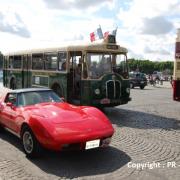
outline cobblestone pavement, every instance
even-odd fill
[[[66,152],[56,153],[47,151],[41,158],[32,160],[27,159],[22,151],[22,148],[19,139],[7,132],[1,133],[0,136],[0,180],[7,180],[12,179],[16,180],[27,179],[46,179],[50,180],[63,179],[113,179],[117,180],[122,179],[132,180],[136,179],[141,180],[180,180],[180,103],[176,102],[172,100],[172,89],[167,85],[154,87],[149,86],[142,90],[136,88],[131,91],[131,96],[133,99],[129,104],[112,108],[105,109],[105,113],[110,119],[116,131],[110,147],[102,150],[93,150],[82,152]],[[148,166],[145,168],[134,168],[138,163]]]

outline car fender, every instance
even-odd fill
[[[32,131],[34,135],[41,144],[46,144],[50,141],[53,141],[54,140],[50,133],[51,132],[53,131],[53,126],[47,121],[44,120],[44,117],[40,115],[36,115],[30,114],[32,115],[28,117],[22,122],[21,123],[21,132],[22,130],[23,124],[27,124],[28,126]],[[46,123],[42,123],[45,121]]]
[[[90,115],[90,116],[101,119],[103,121],[108,125],[113,128],[113,132],[114,130],[114,129],[111,122],[110,121],[106,115],[98,109],[94,107],[83,106],[85,107],[82,106],[83,111],[87,113],[86,114]]]

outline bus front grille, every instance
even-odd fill
[[[121,96],[121,85],[120,81],[116,80],[110,80],[106,82],[106,98],[113,99],[120,98]]]

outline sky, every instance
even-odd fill
[[[180,0],[97,0],[30,0],[0,0],[0,52],[5,53],[11,51],[43,47],[51,47],[65,44],[90,42],[90,33],[96,30],[100,25],[103,32],[110,31],[118,27],[116,38],[119,45],[128,48],[128,58],[145,59],[156,61],[174,60],[174,52],[177,29],[180,28]]]

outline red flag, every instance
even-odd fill
[[[111,35],[116,36],[117,30],[117,28],[111,31],[106,31],[104,34],[104,39],[105,39],[109,36],[107,35]]]
[[[93,32],[91,33],[90,34],[90,38],[91,42],[95,41],[95,33]]]
[[[108,37],[109,33],[109,31],[106,31],[104,34],[104,39],[106,39]]]

